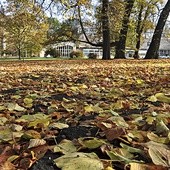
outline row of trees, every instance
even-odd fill
[[[43,0],[6,0],[6,5],[1,4],[0,17],[0,39],[1,49],[16,49],[20,58],[22,53],[26,51],[30,53],[34,53],[39,52],[42,46],[51,44],[62,41],[74,41],[77,45],[81,42],[96,46],[103,48],[103,59],[110,59],[110,54],[111,48],[115,48],[115,58],[125,58],[125,49],[128,47],[135,50],[134,58],[139,58],[139,50],[144,33],[150,30],[155,30],[153,36],[151,43],[145,58],[158,58],[158,51],[163,30],[170,11],[170,0],[167,1],[163,9],[161,9],[162,5],[162,0],[74,0],[76,1],[68,0],[51,0],[47,1]],[[4,48],[4,44],[9,47]]]
[[[167,19],[170,11],[170,0],[167,1],[165,5],[161,10],[161,7],[165,4],[160,0],[128,0],[124,1],[120,0],[105,0],[95,1],[95,4],[92,4],[93,1],[88,0],[84,0],[74,1],[64,0],[62,5],[71,17],[71,10],[74,14],[71,21],[78,21],[81,28],[81,34],[84,34],[85,40],[82,41],[82,37],[78,35],[75,27],[72,27],[72,33],[76,32],[76,37],[74,34],[70,34],[66,39],[75,40],[75,41],[84,42],[94,46],[101,46],[103,49],[103,59],[110,59],[110,49],[114,47],[115,51],[115,58],[119,59],[120,57],[121,59],[125,58],[125,50],[127,46],[135,50],[134,58],[139,58],[139,50],[143,39],[143,35],[149,30],[153,30],[153,37],[145,58],[148,59],[152,58],[154,59],[158,58],[158,52],[161,38],[165,25]],[[87,32],[85,28],[91,28],[91,33]]]

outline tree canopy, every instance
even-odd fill
[[[143,41],[146,33],[149,29],[153,32],[156,27],[158,18],[162,10],[162,0],[131,0],[127,1],[117,0],[74,0],[76,1],[68,0],[48,0],[50,1],[42,0],[33,1],[15,0],[7,0],[5,5],[1,3],[2,8],[1,11],[1,18],[4,18],[6,34],[5,41],[12,39],[14,45],[10,45],[10,47],[16,48],[19,54],[26,49],[30,51],[37,52],[41,49],[42,45],[48,45],[63,41],[72,41],[77,43],[81,42],[96,46],[103,48],[103,59],[110,59],[110,51],[115,51],[115,58],[125,58],[125,50],[128,48],[134,50],[134,57],[138,59],[139,55],[138,52]],[[3,49],[4,34],[1,30],[1,49]]]
[[[35,54],[41,50],[41,46],[42,46],[46,38],[46,34],[48,29],[48,24],[46,20],[46,18],[42,9],[30,1],[18,1],[8,0],[7,2],[7,6],[5,10],[3,18],[5,34],[6,35],[4,38],[8,46],[13,46],[14,50],[16,50],[19,57],[20,58],[26,54],[23,53],[30,53],[30,55]],[[4,49],[7,50],[9,49]]]

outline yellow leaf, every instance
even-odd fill
[[[12,162],[18,158],[20,157],[17,155],[13,155],[11,156],[7,159],[7,161]]]
[[[112,105],[114,109],[122,109],[123,107],[122,101],[118,100],[117,102]]]
[[[32,105],[33,102],[33,99],[31,98],[24,98],[24,103],[26,107],[32,107],[33,103]]]
[[[11,129],[7,128],[3,130],[0,130],[0,141],[9,141],[13,139],[13,137]]]
[[[74,145],[72,141],[68,140],[63,140],[61,143],[54,147],[54,152],[60,152],[64,154],[76,152],[77,150],[77,149]]]
[[[153,95],[149,97],[148,96],[147,101],[153,102],[156,102],[157,100],[156,96],[154,95]]]
[[[8,102],[7,107],[9,111],[15,111],[13,110],[18,111],[25,111],[26,109],[25,108],[20,106],[16,103],[9,103]]]
[[[6,107],[4,106],[0,106],[0,111],[2,111],[6,109]]]
[[[77,91],[79,89],[77,88],[79,87],[73,86],[69,88],[73,91]]]
[[[99,147],[104,144],[106,143],[103,141],[103,140],[91,137],[87,138],[80,138],[78,139],[79,143],[85,147],[90,149],[94,149]]]
[[[140,85],[144,83],[144,80],[140,79],[138,79],[136,80],[137,84],[139,84]]]
[[[158,93],[154,95],[156,96],[154,97],[156,97],[158,101],[170,104],[170,97],[168,97],[163,93]]]
[[[132,162],[134,163],[129,163],[130,165],[130,170],[146,170],[146,166],[143,164]]]
[[[93,107],[92,105],[89,105],[84,107],[86,113],[87,112],[94,112]]]
[[[87,85],[83,84],[79,86],[79,88],[86,89],[88,88]]]
[[[102,163],[99,159],[96,154],[92,153],[88,153],[76,152],[74,153],[69,153],[54,160],[55,164],[56,162],[57,167],[61,168],[63,170],[103,170],[104,168]]]
[[[40,133],[36,132],[38,131],[33,130],[29,130],[27,131],[23,134],[23,138],[28,139],[40,139],[41,137]]]
[[[4,125],[8,120],[6,117],[0,117],[0,125]]]
[[[155,142],[160,143],[168,144],[170,141],[168,137],[161,137],[157,135],[152,132],[148,132],[147,135],[147,136],[150,140]]]
[[[113,168],[109,166],[110,167],[108,167],[103,170],[115,170]]]
[[[50,122],[49,119],[38,119],[29,123],[28,127],[41,128],[43,128],[48,126]]]

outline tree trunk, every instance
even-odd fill
[[[126,44],[126,40],[128,29],[128,25],[130,20],[130,16],[133,6],[135,0],[127,0],[125,7],[125,10],[123,19],[122,23],[122,27],[120,31],[119,41],[117,43],[115,49],[116,50],[115,59],[125,59],[125,52]]]
[[[157,59],[159,56],[158,52],[159,50],[160,43],[163,30],[167,19],[170,12],[170,0],[168,0],[160,15],[158,22],[153,35],[151,43],[148,50],[147,51],[145,58],[146,59]]]
[[[139,57],[139,52],[140,44],[140,40],[142,32],[142,26],[141,22],[142,24],[142,19],[143,5],[141,4],[138,16],[138,18],[136,30],[136,38],[137,42],[136,43],[136,47],[135,52],[133,57],[136,59],[140,58]]]
[[[109,0],[102,0],[102,24],[103,40],[103,54],[102,58],[103,60],[107,60],[110,59],[110,32],[109,19],[108,14],[109,8],[108,10],[109,6]]]
[[[21,60],[21,48],[20,43],[17,49],[18,51],[18,59]]]
[[[1,37],[0,42],[0,56],[3,57],[4,50],[4,46],[3,41],[4,43],[3,38],[4,37]]]
[[[22,50],[18,49],[18,55],[20,61],[21,59],[21,51]]]
[[[145,22],[147,18],[149,15],[149,6],[145,12],[144,18],[142,23],[142,14],[143,10],[143,6],[141,3],[141,5],[138,17],[138,21],[136,31],[136,36],[137,34],[136,38],[137,42],[136,43],[136,47],[135,52],[133,57],[137,59],[138,57],[139,59],[139,51],[141,43],[141,36],[144,28]]]

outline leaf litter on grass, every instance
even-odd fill
[[[89,60],[68,60],[62,61],[46,61],[10,62],[2,62],[0,69],[0,131],[0,161],[1,169],[5,168],[11,170],[15,169],[20,170],[28,169],[33,170],[81,169],[94,169],[111,170],[128,169],[132,170],[137,169],[151,169],[164,170],[169,168],[170,145],[170,116],[169,112],[170,108],[170,65],[169,60],[151,60],[147,61],[133,60],[115,60],[111,61]],[[43,167],[39,165],[43,163]]]

